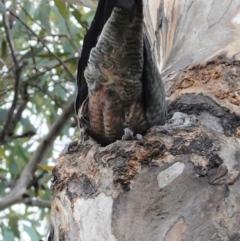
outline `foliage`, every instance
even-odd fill
[[[53,124],[61,115],[75,96],[75,82],[78,59],[81,50],[80,46],[85,32],[94,15],[92,11],[86,11],[81,7],[63,3],[57,0],[52,1],[44,0],[15,0],[7,1],[0,2],[0,11],[2,16],[0,20],[0,159],[0,194],[2,198],[9,193],[22,177],[22,173],[28,165],[33,155],[41,143],[49,133]],[[34,176],[27,186],[26,191],[19,200],[0,212],[0,217],[2,221],[0,225],[0,239],[7,240],[39,240],[41,235],[46,236],[47,228],[42,226],[45,219],[45,227],[49,218],[49,210],[51,195],[49,184],[50,175],[48,166],[52,166],[61,149],[73,138],[73,134],[77,132],[74,116],[73,105],[71,105],[71,115],[64,122],[64,126],[53,133],[53,138],[49,143],[53,142],[55,144],[47,146],[47,154],[38,156],[32,172],[27,174]]]

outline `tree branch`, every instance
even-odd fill
[[[36,132],[32,130],[29,130],[20,135],[15,135],[10,137],[13,139],[17,139],[24,138],[28,137],[28,138],[33,136],[36,135]]]
[[[23,203],[29,206],[35,206],[41,208],[49,208],[50,210],[51,206],[51,201],[43,200],[36,198],[32,199],[34,198],[24,198],[23,201]]]
[[[65,124],[68,119],[72,116],[74,108],[74,101],[71,101],[63,110],[61,115],[57,118],[51,127],[48,134],[43,138],[37,149],[33,155],[30,159],[28,163],[25,167],[21,175],[21,176],[16,185],[6,196],[0,199],[0,210],[7,208],[7,207],[16,203],[22,201],[22,195],[27,192],[27,188],[31,182],[33,177],[33,175],[36,169],[37,164],[41,162],[47,153],[56,138],[61,131]]]
[[[27,82],[28,82],[39,77],[43,75],[45,75],[45,74],[53,69],[57,68],[57,67],[61,66],[61,63],[59,63],[51,67],[46,69],[45,71],[41,72],[40,72],[37,74],[33,76],[28,79],[27,78]],[[72,57],[70,58],[62,61],[65,63],[74,59],[78,59],[78,57]]]
[[[32,87],[37,89],[41,91],[42,93],[47,95],[49,98],[50,99],[55,102],[56,106],[60,107],[58,108],[62,108],[62,107],[58,102],[56,99],[57,98],[55,98],[50,94],[48,90],[44,89],[37,85],[31,84],[29,84],[29,86],[33,86]]]
[[[73,42],[70,36],[72,36],[71,33],[71,32],[67,23],[66,21],[66,26],[69,34],[56,34],[48,35],[52,37],[56,36],[60,38],[60,37],[64,37],[67,38],[67,39],[73,47],[74,47],[75,51],[79,53],[80,56],[81,52],[79,48],[80,47],[77,47],[74,41]],[[20,7],[24,12],[32,21],[33,22],[39,26],[40,26],[40,28],[45,30],[47,32],[44,26],[43,26],[37,22],[35,21],[34,20],[31,16],[26,10],[23,6],[20,5]]]
[[[8,133],[10,128],[12,125],[12,120],[14,113],[14,111],[17,105],[19,91],[20,79],[23,66],[20,66],[16,55],[14,46],[11,38],[9,32],[9,28],[8,23],[6,17],[6,13],[4,13],[3,16],[3,24],[6,35],[6,37],[8,44],[10,48],[11,54],[14,64],[15,83],[14,88],[14,96],[11,107],[10,108],[8,112],[7,118],[4,126],[0,134],[0,146],[4,141],[5,137]],[[3,3],[5,2],[4,0]]]
[[[70,36],[72,36],[72,35],[71,31],[67,22],[66,21],[67,32],[68,30],[68,35],[66,37],[75,50],[79,55],[80,57],[81,53],[81,49],[77,46],[76,45],[74,41],[73,42]]]
[[[27,91],[27,84],[23,83],[25,84],[21,84],[20,90],[21,94],[21,98],[23,102],[17,106],[16,111],[16,113],[12,119],[11,129],[12,130],[8,131],[7,135],[13,134],[13,130],[17,127],[16,126],[20,120],[22,116],[23,111],[26,109],[28,101],[29,101],[29,95]]]
[[[3,183],[6,188],[11,188],[17,183],[15,181],[10,179],[11,180],[1,177],[0,176],[0,181]]]
[[[8,22],[6,17],[6,13],[7,12],[3,13],[3,24],[6,35],[6,37],[10,50],[11,54],[15,67],[15,69],[19,69],[19,64],[16,53],[14,45],[12,40],[10,36]],[[3,4],[5,4],[5,0],[2,0]]]
[[[86,7],[93,8],[91,9],[96,9],[97,7],[98,1],[94,0],[61,0],[64,2],[74,4],[80,5]]]
[[[75,77],[65,64],[56,54],[52,52],[42,39],[40,38],[39,37],[27,24],[26,26],[26,23],[14,13],[9,9],[8,8],[9,13],[13,16],[20,22],[21,22],[23,26],[24,25],[27,30],[31,32],[31,34],[35,36],[42,44],[54,58],[58,60],[68,73],[71,77],[74,81],[75,79]]]

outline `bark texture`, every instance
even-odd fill
[[[51,215],[51,232],[49,240],[114,241],[193,241],[240,241],[240,191],[239,187],[240,151],[240,4],[238,0],[209,1],[191,0],[181,1],[145,0],[145,30],[152,45],[156,60],[165,84],[169,114],[169,119],[165,126],[153,127],[144,137],[143,142],[135,141],[118,141],[103,148],[91,140],[77,147],[71,153],[63,152],[57,161],[53,174],[52,186],[54,194]]]
[[[53,173],[53,189],[55,194],[52,206],[52,223],[54,231],[54,240],[143,240],[200,240],[239,240],[240,236],[239,230],[240,220],[239,214],[240,206],[239,180],[232,186],[227,185],[234,183],[238,176],[240,148],[237,140],[215,132],[199,124],[195,117],[180,113],[175,113],[170,123],[163,127],[154,127],[145,137],[143,143],[134,141],[124,142],[118,141],[104,148],[92,142],[79,146],[75,152],[67,154],[62,154]],[[225,164],[230,173],[220,171]]]

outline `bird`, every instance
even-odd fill
[[[152,126],[164,124],[167,116],[167,107],[165,99],[165,92],[163,83],[152,53],[150,44],[146,35],[143,31],[143,4],[142,0],[100,0],[92,23],[87,33],[84,38],[82,50],[78,65],[77,82],[78,89],[75,104],[75,109],[79,125],[82,131],[80,137],[84,140],[88,137],[92,138],[102,145],[105,146],[118,140],[124,140],[133,139],[135,136],[144,135]]]

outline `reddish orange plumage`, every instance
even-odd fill
[[[81,128],[85,131],[85,134],[90,136],[97,140],[101,145],[106,145],[122,138],[125,128],[132,130],[134,134],[144,134],[151,126],[163,123],[166,115],[166,108],[164,96],[164,89],[159,72],[153,60],[150,46],[145,38],[143,43],[143,28],[142,0],[120,0],[121,6],[125,5],[131,7],[131,13],[124,7],[115,7],[110,17],[104,26],[97,43],[91,50],[86,68],[84,70],[84,80],[82,76],[83,67],[81,66],[84,61],[80,62],[78,81],[79,90],[76,105],[78,112],[78,117]],[[84,81],[86,81],[88,93],[87,98],[82,103],[82,93],[85,97],[85,90],[86,86]],[[131,1],[133,4],[128,5]]]

